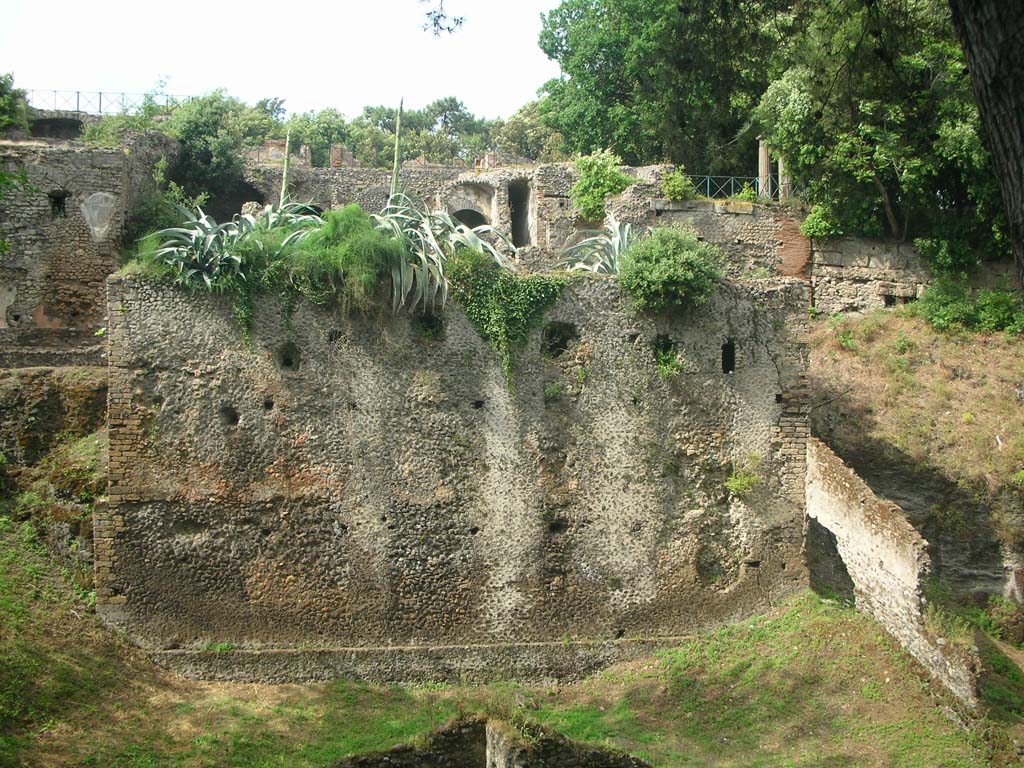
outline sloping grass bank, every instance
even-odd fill
[[[154,667],[118,637],[101,629],[31,538],[31,527],[4,518],[0,524],[0,766],[295,766],[322,767],[348,753],[382,749],[418,737],[457,714],[480,712],[552,726],[574,739],[627,750],[661,766],[988,766],[983,740],[945,718],[916,667],[875,624],[851,610],[804,593],[769,615],[716,631],[653,658],[614,667],[578,685],[390,688],[353,683],[271,686],[200,683],[176,678]]]

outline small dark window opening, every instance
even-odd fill
[[[883,296],[884,306],[888,308],[896,305],[897,301],[895,296],[887,294]]]
[[[901,303],[904,305],[911,304],[917,300],[917,296],[905,296],[901,298]]]
[[[456,220],[470,228],[481,226],[488,224],[486,217],[481,213],[472,209],[462,209],[451,214]]]
[[[660,334],[656,336],[653,346],[654,360],[659,362],[674,354],[674,344],[670,336],[664,334]]]
[[[263,409],[266,411],[271,411],[275,405],[275,401],[270,397],[264,399],[263,404]]]
[[[528,182],[521,180],[510,182],[508,189],[513,246],[520,247],[530,245],[529,213],[530,191]]]
[[[485,400],[474,400],[472,404],[473,408],[478,410],[483,408],[485,404]]]
[[[553,535],[560,535],[566,533],[569,526],[568,521],[561,519],[556,519],[549,523],[548,528],[549,533]]]
[[[580,337],[576,326],[570,323],[552,322],[544,326],[542,331],[541,346],[542,353],[551,357],[558,357],[565,353],[570,347]]]
[[[51,218],[65,218],[67,214],[67,210],[66,203],[69,193],[65,191],[56,191],[48,194],[50,204]]]
[[[276,356],[278,367],[284,371],[294,372],[299,370],[300,366],[300,352],[297,346],[291,342],[287,342],[279,348]]]
[[[722,346],[722,373],[731,374],[735,372],[736,364],[736,350],[734,340],[728,339]]]
[[[233,407],[225,405],[220,408],[219,415],[221,423],[225,426],[232,427],[239,425],[240,417],[239,412]]]

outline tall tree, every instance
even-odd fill
[[[953,23],[963,47],[980,115],[998,176],[1008,221],[1009,235],[1014,255],[1018,278],[1024,289],[1024,0],[949,0]]]
[[[631,164],[669,159],[701,173],[751,173],[756,157],[756,137],[749,127],[751,111],[772,78],[775,48],[787,37],[785,29],[790,20],[788,0],[566,0],[543,17],[539,46],[548,56],[559,63],[563,76],[546,84],[542,110],[545,123],[562,134],[569,150],[584,153],[609,147]]]
[[[789,52],[790,69],[767,89],[759,110],[761,127],[797,177],[807,184],[807,198],[817,206],[812,218],[817,236],[848,232],[916,239],[934,266],[956,272],[968,268],[980,257],[1002,252],[1001,205],[989,157],[982,144],[978,117],[960,47],[955,37],[944,0],[817,0],[804,4],[803,32]]]

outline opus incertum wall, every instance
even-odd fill
[[[199,676],[259,680],[311,679],[343,674],[383,680],[577,677],[602,664],[642,652],[697,628],[749,615],[808,582],[801,552],[806,446],[805,351],[800,338],[806,303],[805,284],[793,280],[723,283],[709,304],[671,320],[630,314],[612,279],[573,280],[519,356],[510,388],[497,358],[452,303],[438,326],[422,327],[405,316],[351,317],[301,303],[287,323],[274,299],[261,303],[249,347],[241,341],[226,298],[192,295],[165,284],[113,278],[109,283],[110,505],[95,521],[97,609],[101,617],[172,668]],[[652,348],[671,344],[684,370],[665,381],[657,375]],[[723,485],[741,466],[755,469],[761,480],[741,499]]]

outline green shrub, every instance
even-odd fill
[[[601,150],[590,155],[576,158],[574,163],[579,176],[570,191],[573,202],[583,218],[589,221],[597,221],[603,219],[605,212],[605,202],[608,197],[619,194],[633,182],[633,178],[617,170],[621,164],[620,158],[609,150]]]
[[[957,278],[944,276],[935,280],[914,305],[911,311],[941,331],[960,330],[978,330],[991,333],[1003,331],[1014,333],[1024,333],[1024,304],[1018,296],[1003,288],[981,290],[974,294],[963,277]]]
[[[757,486],[761,479],[760,472],[761,457],[755,454],[751,454],[745,458],[741,465],[734,470],[724,482],[725,488],[734,495],[743,497],[748,494]]]
[[[841,226],[831,217],[827,208],[821,205],[814,205],[800,227],[802,235],[808,238],[820,240],[825,240],[836,237],[842,234]]]
[[[630,249],[620,269],[620,284],[632,297],[634,309],[658,312],[704,303],[713,291],[720,276],[718,250],[712,245],[699,241],[692,230],[676,228],[658,228]]]
[[[689,177],[684,172],[683,167],[678,167],[661,177],[661,190],[664,198],[674,201],[682,201],[696,199],[697,191]]]
[[[923,293],[919,300],[912,305],[912,312],[926,321],[939,331],[973,328],[977,322],[977,307],[970,289],[965,280],[948,277],[940,277]]]
[[[973,269],[977,264],[977,258],[973,249],[964,240],[954,237],[947,238],[939,237],[916,238],[913,242],[920,257],[924,259],[935,274],[948,275],[956,275]]]
[[[314,303],[323,304],[337,297],[345,309],[368,310],[380,288],[390,274],[392,265],[406,257],[402,243],[375,229],[369,216],[355,203],[343,208],[325,213],[323,225],[298,245],[289,260],[289,280],[298,292]]]
[[[757,198],[757,194],[754,188],[749,182],[745,182],[739,192],[731,196],[731,199],[739,201],[750,202],[754,202]]]
[[[978,292],[976,299],[976,306],[977,324],[979,329],[988,332],[996,332],[1006,330],[1013,332],[1021,332],[1024,328],[1024,308],[1019,297],[1007,290],[1002,288],[991,290],[982,290]]]

